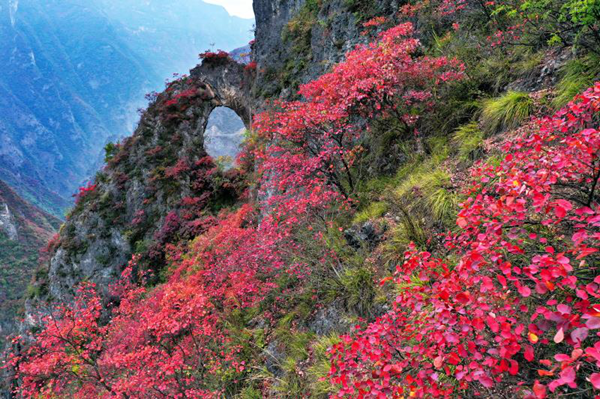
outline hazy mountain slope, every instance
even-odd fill
[[[222,7],[191,1],[166,2],[131,0],[120,2],[109,0],[81,1],[0,0],[0,146],[0,177],[17,189],[21,195],[59,216],[70,203],[70,196],[94,171],[100,163],[103,146],[132,132],[138,118],[136,110],[146,104],[143,95],[149,91],[162,89],[164,80],[174,72],[184,72],[196,64],[197,54],[213,44],[217,47],[229,49],[247,44],[251,36],[252,21],[230,17]]]
[[[100,149],[107,139],[125,134],[131,129],[135,109],[142,104],[142,95],[157,78],[148,64],[133,52],[110,25],[106,17],[89,7],[54,1],[45,2],[31,1],[11,2],[12,8],[3,0],[0,16],[0,59],[3,63],[0,79],[0,177],[17,187],[25,179],[31,179],[46,189],[67,198],[89,174]],[[21,189],[40,204],[57,213],[64,204],[38,192],[37,187],[21,185]]]
[[[208,153],[214,158],[227,157],[233,161],[239,152],[241,144],[244,138],[244,133],[246,130],[242,121],[232,110],[224,107],[219,107],[213,111],[208,121],[205,133],[204,132],[205,141],[204,145]]]
[[[0,337],[10,331],[14,322],[14,316],[21,311],[27,285],[38,263],[38,252],[58,229],[60,221],[19,197],[5,182],[0,181]]]

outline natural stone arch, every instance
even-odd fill
[[[205,98],[210,99],[207,116],[206,120],[216,107],[226,107],[231,109],[238,115],[245,125],[246,129],[250,129],[252,121],[253,109],[252,105],[253,101],[250,91],[251,85],[251,80],[249,74],[245,69],[244,65],[229,59],[224,60],[212,61],[206,60],[200,65],[193,69],[190,74],[192,78],[206,85],[207,94]],[[202,128],[206,129],[206,123]]]

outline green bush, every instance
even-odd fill
[[[105,163],[107,163],[112,160],[119,150],[119,146],[114,143],[110,142],[105,145],[104,149],[105,151],[105,155],[104,159]]]

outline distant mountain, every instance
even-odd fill
[[[227,166],[231,166],[231,161],[234,161],[239,151],[242,142],[244,138],[245,128],[241,119],[237,116],[233,110],[223,107],[219,107],[214,110],[208,121],[204,136],[205,138],[205,147],[208,154],[215,158],[225,157]]]
[[[231,50],[245,45],[254,37],[253,28],[254,20],[230,16],[223,7],[196,0],[93,0],[109,19],[120,24],[119,33],[136,52],[143,55],[161,76],[170,76],[173,72],[186,73],[198,63],[198,53],[210,48],[216,49]]]
[[[174,72],[185,72],[196,64],[198,53],[210,47],[229,49],[247,44],[251,37],[252,21],[229,16],[222,7],[206,4],[198,0],[0,0],[0,177],[18,190],[23,197],[56,215],[62,215],[70,203],[70,196],[99,166],[104,145],[132,132],[138,118],[136,110],[145,104],[143,93],[162,89],[165,80]]]
[[[14,322],[14,316],[21,312],[23,304],[24,294],[38,263],[38,252],[58,230],[61,221],[20,198],[5,182],[0,181],[0,338],[12,330]]]

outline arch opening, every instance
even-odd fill
[[[209,116],[204,133],[204,147],[206,151],[217,163],[221,164],[227,169],[234,167],[235,160],[241,149],[241,145],[245,137],[246,128],[244,122],[236,112],[230,108],[225,106],[219,106],[212,110]]]

